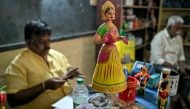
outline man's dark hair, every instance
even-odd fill
[[[50,37],[51,33],[51,27],[49,25],[42,21],[38,20],[33,20],[31,21],[27,24],[26,24],[24,29],[25,41],[29,39],[29,41],[32,37],[32,35],[38,36],[49,35]]]

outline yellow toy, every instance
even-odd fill
[[[124,43],[128,44],[128,41],[126,37],[120,37],[118,33],[118,31],[116,27],[112,22],[115,18],[115,8],[113,4],[109,1],[107,1],[103,4],[102,9],[102,20],[106,21],[98,28],[98,29],[94,37],[94,43],[97,44],[103,44],[100,50],[98,57],[96,66],[94,72],[92,80],[92,88],[97,91],[100,92],[107,93],[108,91],[111,93],[116,93],[124,91],[127,87],[125,73],[124,75],[122,64],[121,66],[121,61],[119,53],[115,44],[114,44],[116,41],[123,40]]]

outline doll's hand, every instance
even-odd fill
[[[122,36],[122,39],[124,43],[128,45],[128,39],[124,36]]]

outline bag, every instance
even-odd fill
[[[127,45],[122,41],[118,41],[115,43],[119,52],[121,60],[122,65],[127,67],[128,72],[130,72],[134,63],[135,59],[135,46],[134,41],[128,40],[128,45]]]

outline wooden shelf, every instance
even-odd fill
[[[136,46],[135,45],[135,50],[137,50],[146,46],[151,43],[149,42],[143,44],[142,45]]]
[[[124,8],[133,8],[146,9],[151,9],[149,8],[154,9],[159,9],[159,7],[155,6],[140,6],[136,5],[132,6],[123,5]]]
[[[125,29],[124,32],[128,32],[140,30],[145,29],[150,27],[152,26],[148,26],[144,27],[140,27],[133,29]]]
[[[189,46],[190,48],[190,43],[184,43],[183,45],[185,46]]]
[[[189,10],[190,12],[190,8],[162,8],[163,11],[188,11]]]
[[[183,28],[190,28],[190,25],[183,25]],[[166,24],[161,24],[161,26],[166,26]]]

